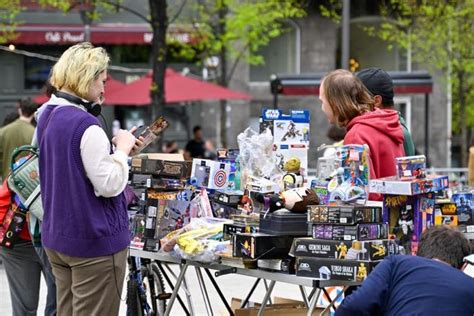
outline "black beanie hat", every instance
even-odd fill
[[[394,103],[393,99],[394,95],[393,88],[393,82],[391,77],[383,70],[379,68],[366,68],[356,73],[356,75],[373,95],[380,95],[382,98],[382,105],[387,106],[392,106]]]

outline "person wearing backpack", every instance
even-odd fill
[[[55,91],[43,109],[38,119],[37,136],[39,147],[39,163],[41,195],[44,212],[41,230],[41,240],[52,266],[57,288],[57,309],[59,315],[118,315],[122,289],[125,275],[127,251],[130,239],[126,198],[124,192],[128,179],[128,157],[142,142],[133,136],[133,131],[119,130],[112,141],[115,146],[114,151],[98,119],[104,94],[109,58],[104,48],[96,47],[89,43],[79,43],[67,49],[53,67],[49,82]]]
[[[19,234],[19,240],[11,247],[1,247],[1,257],[4,264],[10,291],[11,300],[13,315],[36,315],[39,301],[40,286],[41,274],[43,273],[47,286],[48,290],[44,315],[49,316],[56,315],[56,291],[54,277],[47,256],[41,248],[34,247],[26,223]],[[17,147],[31,143],[34,131],[32,120],[37,107],[30,99],[21,99],[18,106],[19,118],[13,122],[0,129],[0,155],[3,179],[8,177],[10,171],[12,151]],[[10,203],[3,205],[0,210],[0,226],[2,225],[6,213],[9,207],[12,207],[13,195],[5,180],[1,188],[2,196],[7,197],[6,202],[10,198]]]

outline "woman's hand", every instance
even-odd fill
[[[137,140],[133,134],[129,131],[124,130],[120,129],[112,140],[112,142],[116,147],[117,150],[120,150],[129,155],[134,148],[137,141]]]
[[[138,154],[138,148],[142,146],[144,138],[143,136],[139,136],[138,138],[135,138],[135,144],[132,149],[129,155],[132,156]],[[130,133],[134,134],[133,133],[137,130],[137,127],[135,126],[131,128]]]

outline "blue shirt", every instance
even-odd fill
[[[470,316],[474,315],[474,279],[459,270],[439,261],[420,257],[399,255],[386,258],[379,264],[358,289],[346,298],[336,312],[336,316],[351,315],[442,315]]]

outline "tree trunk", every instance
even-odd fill
[[[220,132],[221,146],[226,149],[227,146],[227,109],[227,100],[220,100]],[[227,79],[227,53],[226,46],[223,44],[219,53],[220,66],[220,70],[219,84],[222,86],[227,87],[228,84]],[[218,15],[219,21],[218,20],[217,30],[220,37],[226,32],[226,27],[225,23],[227,12],[227,7],[223,1],[219,5]]]
[[[164,83],[166,70],[166,57],[167,51],[166,40],[166,36],[168,24],[167,9],[167,0],[149,0],[150,13],[151,17],[151,24],[153,33],[152,50],[152,84],[150,92],[151,102],[151,115],[149,118],[149,122],[151,123],[164,113],[165,97]],[[161,137],[154,149],[161,151],[162,139]]]
[[[458,70],[458,87],[460,111],[460,116],[461,138],[461,166],[466,168],[467,164],[467,160],[468,146],[467,136],[466,115],[465,106],[464,83],[464,70]]]

